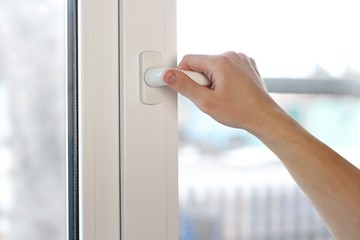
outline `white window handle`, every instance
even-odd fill
[[[159,87],[166,86],[166,84],[163,79],[165,72],[169,70],[169,68],[161,67],[151,67],[146,70],[144,75],[144,79],[147,85],[151,87]],[[201,85],[206,86],[211,85],[211,83],[208,79],[204,74],[192,71],[182,70],[178,70],[184,73],[188,76],[194,81]]]
[[[160,104],[163,100],[163,93],[167,89],[161,86],[167,86],[163,79],[164,73],[171,68],[165,68],[163,61],[162,53],[158,51],[145,51],[140,53],[139,60],[139,66],[140,88],[140,101],[144,104],[149,105],[153,105]],[[202,85],[206,86],[212,83],[201,73],[191,71],[179,70],[183,72],[196,82]]]

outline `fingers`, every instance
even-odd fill
[[[186,70],[190,70],[199,72],[203,72],[203,71],[209,63],[211,57],[213,56],[205,55],[185,55],[182,60],[179,64],[178,67],[181,69]]]
[[[216,92],[220,92],[225,88],[216,86],[229,86],[239,80],[246,82],[250,80],[259,85],[263,88],[266,89],[256,65],[255,60],[242,53],[238,53],[231,51],[230,52],[226,52],[220,55],[186,55],[180,63],[178,67],[181,69],[194,71],[202,73],[213,83],[211,90]],[[179,80],[173,83],[170,76],[168,84],[171,88],[194,101],[199,101],[199,94],[204,92],[204,88],[195,83],[186,75],[178,71],[172,70],[174,79],[178,78]]]
[[[255,61],[253,58],[249,57],[250,62],[253,69],[258,76],[259,77],[259,81],[258,81],[263,88],[267,91],[267,88],[264,81],[263,80],[261,76]]]
[[[255,60],[247,55],[243,53],[228,52],[224,54],[226,54],[235,61],[238,62],[242,62],[246,63],[252,67],[253,69],[258,75],[260,78],[260,74],[257,67]]]
[[[211,75],[213,71],[213,69],[212,69],[214,61],[217,57],[218,56],[206,55],[186,55],[179,64],[178,67],[179,68],[183,70],[188,70],[203,73],[207,78],[211,79]]]
[[[172,89],[177,92],[183,95],[191,100],[196,104],[200,102],[209,95],[210,91],[209,89],[203,86],[202,86],[195,82],[185,74],[183,72],[179,71],[172,69],[174,70],[168,70],[164,75],[164,80],[167,85]]]
[[[251,57],[250,57],[245,54],[241,53],[230,52],[228,52],[224,54],[228,56],[237,63],[248,65],[257,75],[261,80],[261,76],[256,63],[255,60]],[[263,83],[262,85],[264,85]]]
[[[250,62],[253,68],[260,78],[261,78],[261,76],[256,64],[255,60],[253,58],[249,57]]]
[[[204,73],[209,79],[216,68],[217,69],[222,65],[227,64],[227,60],[235,62],[233,63],[250,65],[259,77],[261,77],[256,64],[253,58],[247,56],[246,54],[233,52],[234,51],[230,51],[219,55],[186,55],[179,64],[178,68],[185,70],[189,70]]]

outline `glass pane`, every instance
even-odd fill
[[[337,0],[333,1],[319,0],[304,0],[300,1],[276,0],[182,0],[178,2],[178,52],[180,57],[187,53],[196,53],[215,54],[230,50],[244,52],[255,59],[263,77],[293,77],[302,78],[325,77],[360,78],[360,32],[355,30],[359,28],[358,0]]]
[[[65,1],[57,0],[14,0],[0,2],[0,240],[31,240],[66,239],[66,179],[65,167],[66,163],[65,142],[65,18]]]
[[[226,240],[236,239],[332,239],[329,232],[307,198],[297,186],[277,157],[260,142],[245,131],[229,128],[221,125],[201,112],[189,100],[179,97],[179,191],[181,236],[181,240],[200,239]],[[255,58],[263,77],[288,78],[333,78],[360,79],[360,33],[353,30],[358,28],[360,15],[355,12],[357,1],[275,1],[257,0],[253,1],[223,0],[214,1],[198,0],[178,0],[178,46],[179,60],[187,53],[217,54],[229,50],[233,50],[246,53]],[[356,165],[360,167],[360,139],[357,134],[360,130],[360,98],[317,95],[302,95],[282,94],[273,96],[278,103],[307,129]]]

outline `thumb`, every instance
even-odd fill
[[[206,87],[202,86],[194,81],[188,76],[184,73],[180,71],[172,69],[165,72],[165,73],[163,78],[165,82],[170,88],[179,93],[183,95],[191,100],[195,103],[209,93],[209,89]]]

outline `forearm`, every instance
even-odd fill
[[[278,156],[298,184],[311,200],[320,214],[335,236],[339,239],[360,239],[360,174],[359,170],[330,148],[318,140],[300,126],[299,124],[280,109],[276,109],[263,125],[252,132]]]

